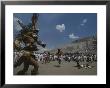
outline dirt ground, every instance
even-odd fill
[[[42,62],[41,61],[37,62],[39,63],[39,71],[38,75],[97,75],[97,62],[90,63],[90,66],[92,66],[92,68],[82,68],[78,69],[76,66],[76,63],[72,61],[70,62],[62,61],[61,65],[59,66],[57,61],[51,61],[50,63],[42,64]],[[14,74],[16,74],[19,70],[23,69],[23,63],[22,65],[16,68],[14,68]],[[33,66],[30,65],[28,70],[26,74],[26,75],[30,75],[31,73],[32,68],[33,70]],[[81,63],[79,64],[83,64],[85,63]]]

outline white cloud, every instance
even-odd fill
[[[83,19],[83,23],[86,23],[87,21],[87,19]]]
[[[86,24],[83,23],[79,25],[83,26]]]
[[[83,26],[87,23],[87,19],[85,19],[87,18],[83,19],[82,23],[79,25]]]
[[[22,24],[22,21],[16,17],[14,16],[13,20],[14,28],[15,31],[20,31],[22,28],[17,21],[19,20]]]
[[[72,33],[73,34],[69,34],[69,38],[72,39],[76,39],[80,37],[76,36]]]
[[[56,29],[60,31],[61,32],[63,32],[65,29],[65,25],[63,24],[59,25],[56,25]]]

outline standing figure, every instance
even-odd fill
[[[58,49],[57,53],[56,54],[58,59],[57,59],[59,64],[61,64],[61,57],[63,53],[61,50],[62,49]]]
[[[23,51],[22,54],[22,56],[14,63],[14,67],[20,66],[23,62],[24,64],[24,68],[17,73],[17,75],[23,75],[28,71],[29,65],[30,65],[34,66],[33,70],[31,72],[32,75],[34,75],[38,74],[38,70],[39,66],[36,59],[35,58],[32,53],[27,51]]]
[[[14,45],[14,50],[16,50],[21,53],[22,53],[21,58],[20,56],[18,60],[17,58],[17,60],[14,64],[15,69],[16,67],[22,65],[20,64],[24,63],[24,68],[17,73],[19,75],[23,75],[28,71],[29,65],[30,65],[34,66],[33,70],[31,72],[32,75],[34,75],[38,74],[38,70],[39,66],[37,62],[37,60],[34,54],[34,51],[38,51],[38,45],[43,46],[41,47],[45,48],[46,44],[43,44],[39,39],[38,32],[40,31],[36,30],[36,26],[35,26],[38,19],[38,15],[37,17],[36,14],[33,14],[32,19],[32,27],[30,29],[32,30],[26,29],[24,29],[29,27],[26,26],[25,28],[23,25],[23,23],[21,27],[22,27],[22,30],[20,34],[20,38],[19,36],[16,40],[15,38]],[[22,42],[24,45],[25,46],[22,46]],[[20,25],[20,22],[19,23]]]
[[[75,68],[76,66],[79,70],[81,67],[80,62],[80,58],[79,54],[77,54],[75,60],[76,64]]]

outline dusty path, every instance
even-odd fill
[[[79,68],[75,67],[76,63],[71,61],[72,62],[67,62],[63,61],[60,66],[58,66],[58,62],[56,61],[51,61],[51,62],[46,64],[42,64],[42,62],[39,62],[39,75],[96,75],[97,73],[97,66],[96,62],[91,63],[91,66],[93,66],[93,68],[85,68],[77,69]],[[15,70],[14,68],[14,73],[16,74],[19,70],[23,68],[23,63],[21,66],[16,68]],[[27,74],[30,75],[31,71],[33,67],[31,65],[28,70]]]

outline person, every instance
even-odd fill
[[[81,68],[80,61],[80,56],[77,54],[74,59],[75,59],[76,64],[75,68],[76,66],[79,70]]]
[[[50,57],[50,52],[47,52],[47,61],[49,64],[51,60]]]
[[[61,63],[61,57],[63,53],[61,50],[62,49],[58,49],[56,54],[58,58],[58,60],[59,66]]]
[[[38,70],[39,66],[36,59],[35,60],[35,56],[31,53],[27,51],[23,51],[22,54],[22,56],[18,59],[17,60],[14,64],[14,66],[15,68],[19,66],[23,63],[24,63],[24,68],[17,73],[17,75],[23,75],[28,71],[29,65],[33,65],[34,67],[32,71],[31,72],[32,75],[38,74]]]
[[[42,64],[46,63],[45,64],[48,62],[47,61],[47,54],[45,50],[43,54],[43,59]]]
[[[38,62],[38,61],[35,56],[34,53],[34,51],[38,51],[39,49],[38,50],[38,45],[43,46],[41,47],[45,48],[46,44],[44,44],[40,41],[38,37],[40,36],[37,36],[39,31],[32,30],[30,31],[31,30],[26,30],[27,31],[22,33],[24,34],[20,33],[20,36],[21,34],[20,38],[17,38],[14,42],[14,50],[16,50],[20,52],[23,51],[22,53],[22,57],[21,55],[18,60],[14,63],[14,67],[17,68],[15,67],[22,65],[20,64],[24,63],[24,65],[23,69],[18,72],[17,74],[19,75],[23,75],[28,71],[29,65],[30,65],[34,66],[33,70],[31,72],[32,75],[34,75],[38,74],[38,70],[39,66],[37,62]],[[36,14],[35,15],[34,13],[32,18],[33,18],[32,22],[34,27],[35,27],[35,24],[38,18],[36,18]],[[24,47],[20,47],[22,46],[21,43],[24,43]],[[22,29],[24,30],[26,29]],[[35,36],[32,36],[33,35]]]
[[[70,62],[71,61],[71,57],[69,55],[68,57],[68,62]]]
[[[80,61],[80,56],[78,56],[78,58],[76,60],[77,66],[79,70],[81,67],[79,63]]]

